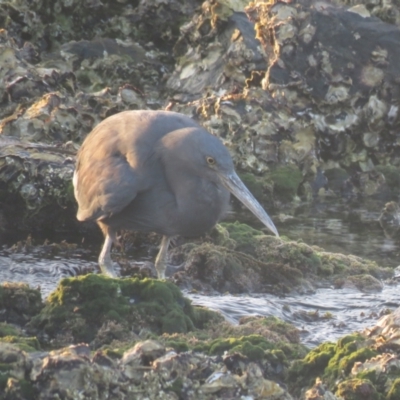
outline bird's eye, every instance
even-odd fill
[[[212,157],[206,157],[206,160],[209,165],[214,165],[215,163],[215,159]]]

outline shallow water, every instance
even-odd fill
[[[370,201],[363,204],[350,205],[334,202],[319,203],[310,207],[299,208],[295,213],[295,218],[292,223],[280,226],[280,234],[288,236],[292,240],[301,240],[310,245],[319,246],[330,252],[337,252],[345,254],[352,254],[375,261],[382,266],[395,267],[400,265],[400,238],[387,238],[378,221],[384,202],[378,201]]]
[[[365,294],[349,289],[321,288],[313,294],[280,298],[270,295],[258,294],[235,296],[231,295],[211,296],[203,296],[199,294],[187,294],[197,304],[218,310],[231,322],[237,323],[242,316],[251,315],[276,316],[294,324],[300,329],[303,343],[310,346],[329,340],[333,341],[347,333],[373,326],[379,316],[389,309],[394,309],[400,306],[400,285],[394,284],[385,284],[382,293]],[[376,202],[353,206],[331,202],[323,202],[310,207],[299,207],[287,213],[295,217],[291,220],[281,223],[278,216],[273,216],[280,233],[294,240],[301,240],[308,244],[322,247],[328,251],[356,255],[375,260],[382,266],[395,267],[400,264],[400,241],[386,237],[377,222],[383,203]],[[90,251],[65,256],[61,255],[50,259],[40,254],[0,254],[0,281],[25,282],[34,287],[40,287],[43,297],[47,296],[57,285],[61,278],[97,271],[96,254]],[[97,246],[94,252],[100,250]]]
[[[371,327],[381,315],[389,309],[393,310],[400,306],[400,285],[385,285],[382,292],[370,294],[362,293],[349,289],[333,289],[329,288],[317,290],[315,294],[298,296],[289,296],[282,298],[270,295],[238,296],[227,295],[210,297],[198,295],[189,295],[195,304],[202,305],[215,310],[219,310],[231,323],[237,323],[241,317],[250,315],[275,316],[292,323],[300,329],[302,342],[306,345],[312,347],[326,341],[334,341],[345,334]]]
[[[21,254],[13,254],[8,256],[4,255],[0,256],[0,282],[22,282],[27,283],[33,288],[40,288],[43,298],[46,298],[56,287],[62,278],[70,277],[93,271],[97,271],[97,263],[92,261],[87,261],[77,258],[72,258],[54,257],[50,259]]]

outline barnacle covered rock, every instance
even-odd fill
[[[220,93],[230,89],[236,84],[242,86],[252,70],[266,69],[266,65],[260,43],[255,37],[254,26],[248,19],[243,11],[247,1],[219,1],[205,1],[202,5],[201,10],[186,24],[181,27],[181,36],[175,45],[174,50],[178,62],[174,72],[167,81],[167,88],[176,93],[173,98],[182,101],[201,96],[205,90],[218,88]],[[234,115],[230,116],[235,119]]]
[[[30,378],[38,392],[38,399],[48,399],[60,394],[63,398],[70,399],[78,398],[83,395],[87,398],[100,399],[117,385],[121,375],[112,359],[101,353],[96,353],[92,358],[89,347],[85,344],[72,346],[51,352],[43,357],[36,360],[30,373]]]
[[[397,120],[395,96],[398,86],[396,79],[398,62],[391,63],[389,59],[398,57],[397,47],[391,43],[391,39],[400,40],[400,32],[397,27],[386,24],[376,18],[369,18],[358,13],[328,4],[311,7],[311,2],[295,2],[290,4],[278,2],[267,3],[261,1],[250,4],[245,10],[256,25],[257,34],[265,49],[270,47],[270,42],[274,43],[274,56],[262,82],[262,86],[284,105],[289,106],[294,112],[296,104],[303,108],[304,114],[299,116],[303,119],[307,114],[310,124],[314,126],[322,163],[323,170],[328,168],[327,162],[337,160],[347,167],[357,165],[362,172],[372,171],[379,162],[387,163],[388,152],[394,161],[396,148],[389,150],[390,140],[386,133],[393,132]],[[367,188],[362,182],[362,188],[367,196],[378,191],[380,186]],[[391,32],[388,36],[376,36],[376,31]],[[373,148],[375,160],[371,159],[367,150]]]
[[[394,3],[383,6],[375,2],[366,8],[347,8],[328,3],[314,6],[311,1],[285,2],[267,2],[259,0],[247,5],[244,9],[217,1],[212,8],[207,1],[182,31],[175,49],[180,61],[167,83],[179,102],[172,105],[173,110],[199,114],[203,124],[214,133],[223,138],[234,154],[235,161],[240,168],[264,175],[277,164],[289,165],[297,168],[303,177],[297,185],[296,191],[308,199],[319,193],[319,176],[327,176],[330,169],[343,168],[355,174],[351,188],[352,196],[370,196],[382,190],[386,176],[375,172],[378,165],[397,165],[396,127],[398,123],[397,91],[398,57],[399,28],[369,15],[383,15],[383,8],[399,11]],[[240,67],[246,77],[244,82],[226,71],[237,66],[229,56],[236,37],[231,35],[232,23],[243,17],[242,11],[246,12],[248,29],[244,30],[242,25],[238,27],[244,40],[255,28],[255,38],[262,47],[259,51],[267,66],[235,56],[246,63]],[[336,193],[350,190],[345,184],[338,188],[331,184]],[[224,9],[224,14],[214,13],[215,9]],[[326,187],[330,189],[330,180],[325,178]],[[231,39],[230,48],[225,38]]]
[[[0,138],[1,147],[0,152],[0,182],[5,189],[1,193],[0,198],[8,229],[20,230],[29,229],[32,233],[35,229],[35,224],[40,230],[47,226],[54,230],[54,224],[67,227],[77,226],[74,216],[72,186],[71,182],[74,166],[72,157],[75,153],[75,149],[70,150],[67,146],[53,146],[42,144],[24,143],[5,136]],[[59,211],[64,208],[63,212]]]

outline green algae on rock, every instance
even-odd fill
[[[343,337],[335,343],[323,343],[308,353],[303,359],[294,361],[289,370],[290,391],[295,394],[308,387],[313,387],[306,391],[305,399],[314,399],[318,392],[329,393],[330,398],[357,400],[372,399],[372,400],[395,399],[399,392],[400,370],[398,336],[400,309],[398,308],[391,314],[382,317],[374,327],[366,330],[362,333],[357,333]]]
[[[41,295],[39,290],[31,289],[27,284],[9,283],[0,284],[0,306],[1,316],[0,321],[8,321],[6,322],[0,322],[0,344],[6,346],[4,349],[8,348],[6,344],[13,344],[18,348],[27,352],[39,350],[41,345],[36,337],[27,337],[22,328],[36,315],[40,312],[43,307],[41,299]]]
[[[255,247],[257,243],[255,238],[262,235],[266,235],[262,231],[255,229],[248,225],[236,221],[233,223],[225,223],[223,222],[218,225],[222,226],[228,233],[230,238],[235,241],[235,248],[236,250],[251,254],[254,253]]]
[[[9,343],[13,344],[21,350],[26,351],[24,352],[36,351],[40,349],[40,345],[38,339],[35,337],[26,337],[24,333],[21,329],[17,329],[16,326],[11,325],[6,323],[0,323],[0,343]]]
[[[7,323],[3,322],[1,322],[0,325],[0,339],[1,337],[10,336],[17,336],[19,333],[18,329],[15,327]]]
[[[35,332],[43,331],[51,338],[55,338],[59,335],[70,335],[70,339],[74,342],[84,341],[89,342],[94,340],[99,329],[110,321],[118,323],[128,331],[138,332],[143,329],[147,329],[155,334],[192,331],[196,326],[202,326],[207,318],[212,318],[212,311],[206,313],[192,306],[189,300],[183,297],[180,291],[174,284],[151,279],[145,279],[141,280],[136,278],[118,279],[112,279],[99,275],[90,275],[63,279],[56,290],[50,294],[41,312],[32,319],[28,327]]]
[[[291,383],[292,390],[296,392],[300,389],[312,385],[316,378],[320,378],[332,388],[336,382],[344,381],[351,371],[355,363],[365,361],[377,355],[377,352],[369,348],[364,339],[361,335],[350,335],[342,338],[336,344],[332,343],[323,343],[310,351],[304,359],[296,361],[292,364],[289,370],[289,376]]]
[[[305,346],[300,343],[300,337],[298,329],[292,325],[274,317],[262,317],[253,316],[243,318],[239,321],[239,325],[235,326],[223,320],[218,324],[209,324],[207,328],[184,334],[163,335],[159,340],[178,352],[187,351],[231,358],[240,358],[241,362],[255,361],[268,370],[279,379],[283,379],[287,372],[289,364],[292,360],[305,356],[308,350]]]
[[[21,350],[25,351],[26,352],[32,352],[40,350],[40,345],[38,339],[35,337],[13,336],[3,336],[5,337],[0,337],[0,342],[5,343],[9,343],[14,345]]]

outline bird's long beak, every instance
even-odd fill
[[[224,186],[247,207],[269,230],[277,236],[280,236],[274,224],[271,219],[262,207],[250,192],[235,172],[234,172],[229,175],[219,174],[219,176]]]

